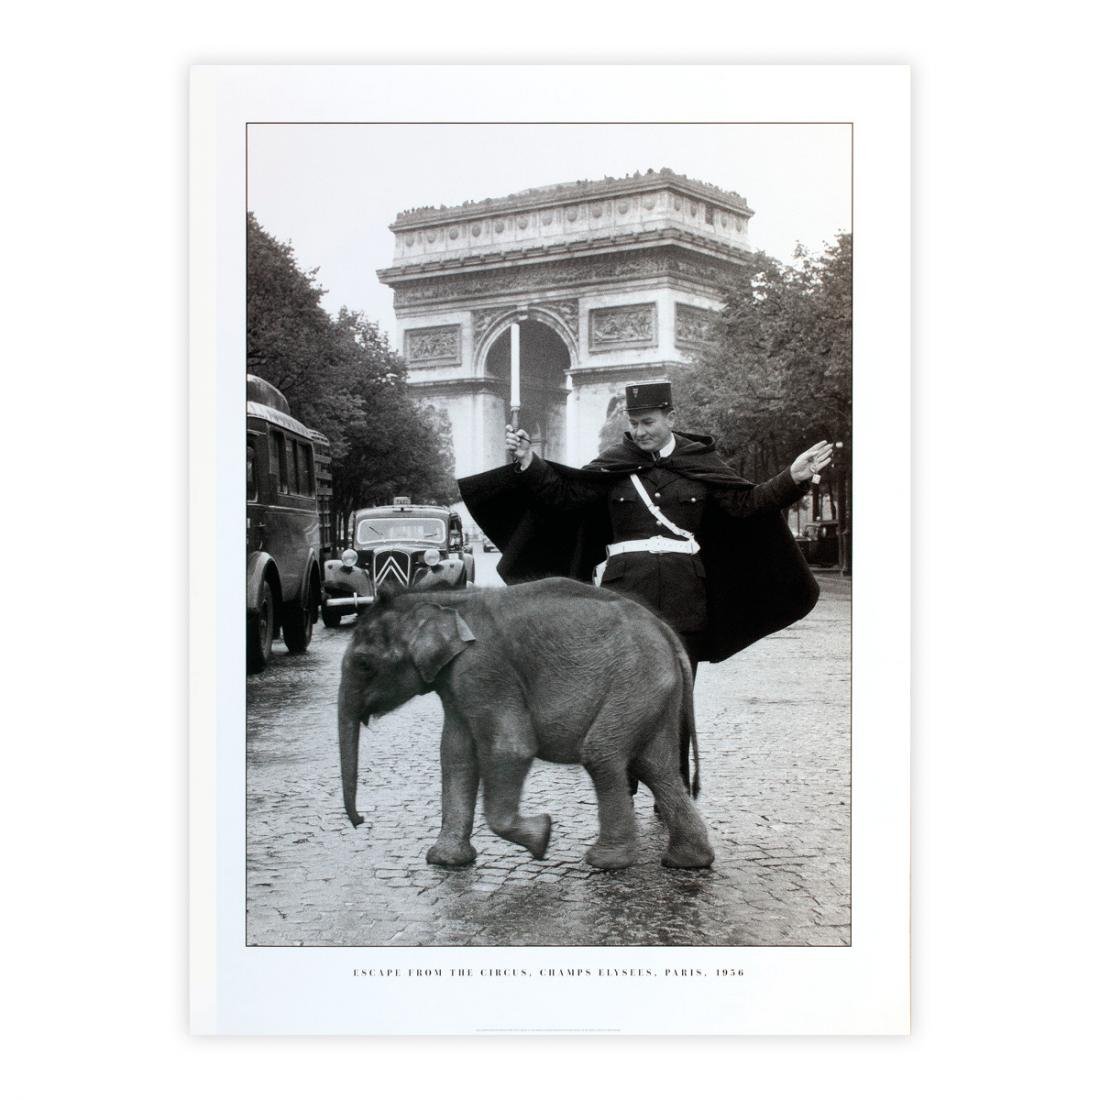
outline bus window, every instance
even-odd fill
[[[286,443],[290,493],[297,494],[301,493],[301,483],[296,442],[288,438]]]
[[[272,430],[269,437],[270,441],[271,466],[273,473],[277,472],[277,492],[284,494],[289,493],[287,459],[284,433]]]
[[[254,501],[258,500],[255,465],[256,451],[254,442],[250,437],[247,441],[246,462],[247,501]]]
[[[303,495],[314,496],[315,490],[312,447],[307,443],[299,442],[297,446],[299,451],[299,490]]]
[[[302,480],[302,474],[297,445],[292,439],[287,440],[288,459],[291,481],[291,492],[298,494],[303,493]]]

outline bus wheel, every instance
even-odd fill
[[[340,625],[342,617],[340,611],[334,608],[330,609],[326,604],[322,604],[321,617],[325,626],[329,628],[335,628]]]
[[[296,654],[304,652],[308,647],[312,638],[313,626],[313,619],[311,608],[297,604],[286,604],[284,608],[283,640],[289,652]]]
[[[271,587],[267,581],[262,581],[256,614],[247,616],[246,628],[247,672],[252,673],[263,671],[270,659],[274,637],[275,615],[275,607]]]

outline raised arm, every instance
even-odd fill
[[[809,488],[810,479],[828,466],[832,461],[833,445],[822,441],[797,457],[789,468],[770,480],[754,486],[724,488],[710,491],[715,504],[728,514],[737,518],[745,518],[762,511],[783,509],[797,502]]]
[[[533,452],[528,434],[523,428],[515,431],[510,426],[506,430],[506,449],[515,456],[516,481],[522,485],[540,502],[563,511],[577,510],[598,501],[606,496],[606,488],[602,485],[562,477],[552,467]]]

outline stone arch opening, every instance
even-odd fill
[[[560,335],[549,325],[534,319],[520,320],[520,370],[521,424],[531,435],[535,451],[544,458],[556,461],[566,461],[565,411],[568,394],[567,373],[572,365],[570,350]],[[511,371],[511,348],[510,325],[505,324],[502,330],[489,344],[484,359],[486,377],[504,385],[509,386]],[[504,404],[505,419],[510,415],[507,398]]]

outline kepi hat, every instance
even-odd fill
[[[625,407],[627,413],[658,409],[670,409],[672,405],[672,397],[671,384],[668,380],[655,382],[632,384],[627,385],[625,392],[626,403]]]

